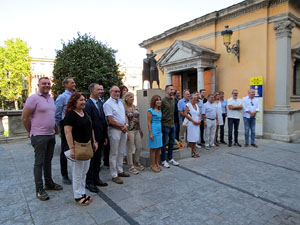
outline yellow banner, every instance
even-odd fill
[[[253,77],[251,78],[250,79],[250,85],[263,85],[263,77]]]

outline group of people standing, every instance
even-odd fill
[[[215,147],[219,147],[219,143],[227,144],[224,139],[224,125],[225,127],[226,117],[228,121],[228,147],[235,146],[241,147],[241,145],[238,141],[238,133],[240,118],[243,116],[245,131],[245,147],[249,147],[249,130],[251,130],[251,146],[256,147],[255,140],[255,133],[256,115],[260,110],[259,102],[255,97],[255,90],[250,89],[247,96],[242,99],[238,98],[238,90],[234,89],[232,92],[232,97],[227,100],[224,99],[224,92],[222,91],[209,94],[205,99],[205,89],[201,89],[200,92],[194,92],[191,96],[189,90],[183,90],[183,98],[179,100],[177,106],[179,114],[180,129],[179,136],[181,140],[187,140],[192,151],[192,157],[197,157],[201,156],[196,152],[196,147],[201,148],[201,144],[205,146],[205,149],[209,150]],[[233,128],[234,130],[234,144],[232,139]],[[218,142],[218,134],[221,133],[219,138],[220,142]]]
[[[89,100],[83,92],[76,92],[76,83],[72,77],[67,77],[63,80],[64,92],[58,96],[55,103],[50,95],[51,85],[50,79],[46,77],[39,78],[38,86],[39,91],[27,99],[22,114],[22,121],[29,134],[35,152],[34,175],[36,187],[36,197],[44,201],[50,199],[46,190],[62,190],[63,186],[58,184],[53,181],[51,171],[51,163],[53,156],[55,144],[55,134],[61,133],[61,144],[60,165],[63,184],[72,184],[75,202],[80,205],[88,205],[92,200],[91,196],[86,195],[86,188],[93,192],[99,192],[98,186],[107,186],[108,184],[100,179],[100,167],[102,154],[104,154],[104,164],[109,166],[112,177],[112,181],[118,184],[122,184],[123,180],[119,177],[128,177],[131,175],[123,171],[123,157],[125,149],[127,149],[127,161],[130,168],[129,171],[133,174],[137,174],[145,168],[139,161],[141,149],[141,139],[143,135],[139,123],[139,114],[138,110],[134,104],[134,94],[126,91],[122,92],[122,99],[120,99],[120,88],[116,86],[110,87],[110,99],[104,99],[104,89],[102,85],[95,83],[90,84],[88,88],[90,93]],[[76,160],[76,143],[88,143],[92,148],[94,153],[91,159],[87,160]],[[71,165],[72,181],[69,177],[68,172],[68,161]],[[44,171],[44,186],[42,175]],[[66,158],[66,151],[70,154]],[[107,149],[110,151],[107,155]]]
[[[124,86],[114,86],[109,89],[110,99],[104,99],[104,87],[96,83],[90,84],[88,88],[90,95],[89,100],[83,92],[76,92],[76,83],[72,77],[67,77],[63,80],[64,92],[58,96],[55,103],[49,93],[51,89],[51,83],[49,78],[41,77],[38,83],[39,91],[27,99],[22,113],[22,120],[31,140],[35,155],[34,170],[34,176],[37,198],[44,201],[50,198],[45,190],[62,190],[63,186],[56,183],[52,180],[51,165],[55,144],[55,134],[61,134],[61,144],[60,165],[63,184],[72,184],[75,203],[81,205],[89,205],[93,198],[85,193],[87,188],[92,192],[99,192],[98,186],[107,186],[108,184],[100,179],[100,168],[102,155],[104,155],[104,165],[109,166],[113,182],[123,184],[122,178],[131,176],[123,170],[124,155],[125,153],[130,173],[138,174],[145,169],[140,161],[143,133],[140,126],[139,110],[134,104],[134,95]],[[185,89],[182,100],[178,100],[178,94],[172,85],[167,85],[165,89],[165,95],[163,99],[157,95],[153,96],[150,103],[150,107],[147,112],[148,128],[148,135],[151,164],[150,169],[154,172],[160,172],[164,167],[169,168],[171,163],[174,167],[180,164],[172,158],[175,139],[183,136],[187,127],[187,138],[192,151],[192,157],[200,157],[196,152],[197,141],[201,144],[204,128],[205,132],[205,145],[207,149],[217,145],[216,128],[220,125],[221,137],[221,142],[225,143],[224,138],[224,126],[226,114],[228,110],[229,147],[232,143],[232,130],[233,124],[235,129],[235,145],[240,146],[237,139],[239,119],[237,115],[240,110],[244,109],[244,121],[246,129],[251,129],[251,144],[255,147],[255,117],[259,109],[259,105],[253,94],[253,90],[249,90],[249,96],[244,98],[242,102],[237,98],[237,90],[233,90],[233,98],[229,99],[223,108],[223,98],[209,93],[207,103],[205,97],[205,90],[201,90],[199,94],[194,92],[191,97],[189,91]],[[75,160],[77,143],[88,143],[95,152],[90,160]],[[68,174],[68,161],[72,166],[72,182]],[[250,133],[245,131],[245,147],[249,144],[247,137]],[[186,127],[183,123],[185,117],[189,121]],[[67,158],[65,152],[70,152]],[[44,171],[44,186],[42,175]]]

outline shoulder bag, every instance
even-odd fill
[[[86,143],[82,143],[74,141],[75,153],[75,159],[78,160],[82,160],[82,161],[91,159],[93,157],[94,153],[92,145],[91,140],[90,141]],[[84,111],[89,119],[89,120],[91,124],[91,130],[92,128],[92,123],[90,118],[86,111]]]
[[[182,123],[183,126],[187,126],[189,121],[187,118],[188,117],[185,117]],[[189,109],[190,111],[190,103],[186,103],[188,104],[186,105]],[[189,113],[188,113],[189,115],[191,114]]]

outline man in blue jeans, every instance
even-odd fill
[[[248,147],[249,145],[249,130],[251,130],[251,146],[255,147],[259,147],[255,144],[255,134],[256,116],[257,112],[261,111],[260,110],[259,102],[257,98],[255,98],[255,90],[251,89],[248,92],[248,96],[244,97],[242,101],[243,109],[243,115],[245,134],[245,147]]]
[[[173,157],[173,149],[175,137],[175,131],[174,116],[175,102],[172,96],[174,93],[174,87],[171,85],[166,85],[165,92],[165,98],[163,98],[162,103],[161,109],[162,113],[162,120],[161,118],[162,126],[163,140],[163,144],[161,152],[161,159],[162,165],[166,168],[170,168],[169,163],[170,163],[175,166],[179,166],[179,163],[174,160]],[[169,164],[166,160],[166,147],[168,144],[168,156]]]

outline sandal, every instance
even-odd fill
[[[93,199],[91,196],[87,196],[86,194],[83,195],[82,196],[82,197],[86,198],[89,204]]]
[[[201,156],[195,152],[193,154],[192,152],[192,157],[195,158],[197,158]]]
[[[157,169],[160,171],[164,170],[163,169],[163,167],[159,165],[158,164]]]
[[[80,205],[81,206],[85,206],[89,205],[89,202],[87,198],[83,197],[79,198],[78,198],[74,200],[76,204]]]
[[[155,167],[150,166],[150,170],[154,172],[160,172],[160,170]]]
[[[137,175],[135,174],[139,174],[139,171],[134,167],[132,167],[129,169],[130,173]]]
[[[138,163],[137,166],[139,170],[143,171],[145,168],[142,164]]]

